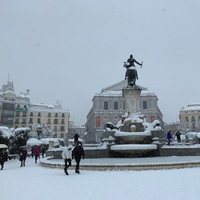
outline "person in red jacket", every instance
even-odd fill
[[[37,163],[37,159],[40,158],[40,154],[41,150],[39,145],[36,145],[33,150],[33,154],[35,158],[35,163]]]

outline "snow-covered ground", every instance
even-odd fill
[[[65,176],[62,169],[42,168],[39,164],[35,164],[33,158],[28,158],[27,161],[26,167],[19,167],[19,160],[12,160],[5,163],[5,169],[0,172],[0,200],[37,200],[35,199],[43,200],[112,200],[123,200],[121,199],[130,200],[184,200],[188,199],[193,200],[200,200],[200,186],[199,182],[200,176],[200,168],[194,168],[170,170],[159,170],[137,171],[81,171],[80,175],[74,173],[74,170],[69,170],[69,176]]]

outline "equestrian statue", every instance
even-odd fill
[[[133,55],[130,55],[130,56],[127,61],[128,62],[124,62],[124,67],[126,68],[125,79],[126,80],[128,81],[128,86],[131,86],[132,87],[136,85],[136,79],[138,79],[138,75],[135,65],[135,63],[141,66],[142,68],[143,63],[144,62],[140,63],[133,58]]]

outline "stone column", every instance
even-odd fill
[[[125,109],[128,113],[132,114],[130,113],[136,113],[141,111],[140,106],[140,96],[142,88],[137,86],[133,86],[135,87],[129,87],[122,89],[122,94],[125,100]]]

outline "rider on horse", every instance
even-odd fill
[[[128,58],[127,62],[124,63],[124,67],[126,67],[127,68],[125,76],[125,80],[128,79],[128,85],[133,86],[135,85],[135,80],[138,79],[137,71],[134,63],[135,63],[141,66],[144,64],[142,63],[140,63],[133,58],[133,55],[130,55],[129,60]]]

